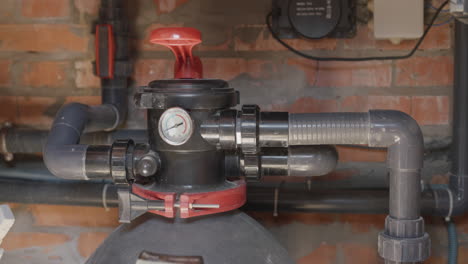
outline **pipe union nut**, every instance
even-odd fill
[[[424,231],[425,227],[423,218],[419,217],[418,219],[410,220],[396,219],[388,215],[385,221],[385,226],[386,234],[391,236],[400,237],[420,237],[424,235]]]
[[[398,238],[387,235],[383,230],[379,235],[378,240],[378,250],[379,254],[383,259],[399,263],[406,262],[422,262],[429,258],[430,256],[431,243],[429,235],[426,232],[423,236],[415,238]]]

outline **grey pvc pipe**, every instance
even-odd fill
[[[420,170],[423,164],[423,138],[419,127],[415,120],[406,114],[398,111],[371,111],[367,113],[289,114],[289,145],[311,145],[334,144],[364,144],[374,147],[387,147],[389,151],[387,160],[387,164],[390,170],[390,202],[389,206],[390,216],[396,219],[418,219],[420,212],[420,197],[421,193],[420,180]]]
[[[468,49],[466,48],[468,44],[468,21],[464,18],[456,18],[455,23],[454,73],[453,102],[453,119],[452,124],[453,142],[451,150],[452,164],[451,164],[449,184],[446,188],[439,188],[434,190],[434,194],[437,214],[446,217],[458,216],[464,214],[468,209],[468,140],[467,136],[468,130],[468,77],[467,73],[468,67]]]
[[[17,128],[11,128],[6,131],[4,137],[0,139],[0,144],[4,146],[4,151],[15,154],[20,153],[24,154],[31,153],[37,153],[42,152],[45,145],[46,144],[49,131]],[[145,143],[148,141],[147,130],[117,130],[110,132],[98,132],[82,134],[80,141],[81,144],[94,145],[110,145],[117,140],[122,139],[131,139],[136,143]]]
[[[83,132],[109,131],[115,129],[119,122],[118,110],[112,105],[89,106],[77,103],[71,103],[61,108],[57,114],[52,126],[43,151],[43,157],[45,164],[52,174],[60,178],[78,180],[88,180],[86,173],[86,152],[89,145],[79,144],[81,136]]]

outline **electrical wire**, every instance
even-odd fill
[[[435,7],[432,3],[427,3],[426,6],[433,10],[437,10],[439,8]],[[449,9],[445,9],[440,12],[442,13],[446,13],[451,11]]]
[[[281,44],[290,51],[301,57],[312,60],[321,61],[364,61],[387,60],[400,60],[409,58],[413,56],[420,46],[426,37],[430,30],[434,24],[437,18],[446,5],[451,1],[447,0],[439,6],[426,29],[421,37],[417,42],[413,49],[408,53],[404,55],[398,56],[381,56],[359,57],[322,57],[304,53],[294,48],[281,39],[273,30],[270,21],[273,15],[273,11],[269,12],[266,17],[266,24],[273,38]]]
[[[434,27],[438,27],[443,26],[450,24],[453,20],[454,21],[455,18],[452,15],[450,18],[445,21],[435,24],[431,25]]]
[[[444,14],[445,16],[445,18],[440,21],[435,20],[437,21],[431,26],[435,27],[439,27],[444,26],[449,24],[455,19],[450,13],[450,8],[448,9],[444,9],[441,11],[441,15]],[[431,2],[427,2],[425,6],[430,9],[433,10],[437,10],[437,6],[436,8]],[[426,26],[429,24],[425,23]],[[440,18],[440,15],[439,16]]]

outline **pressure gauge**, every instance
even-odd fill
[[[182,145],[187,142],[190,138],[193,132],[193,122],[189,114],[185,110],[181,108],[175,107],[176,108],[171,108],[165,111],[160,118],[158,127],[159,133],[162,139],[167,143],[174,146]]]

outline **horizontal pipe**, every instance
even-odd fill
[[[284,149],[266,149],[260,156],[261,177],[284,176],[306,176],[322,176],[332,172],[335,169],[338,162],[338,154],[334,146],[297,146]]]
[[[84,206],[103,207],[103,191],[106,183],[102,182],[89,181],[85,182],[81,181],[65,181],[61,180],[51,181],[40,181],[24,180],[0,178],[0,202],[20,203],[31,204],[48,204],[61,205]],[[106,202],[108,207],[118,207],[117,190],[114,184],[109,184],[106,193]]]
[[[338,154],[334,146],[295,146],[288,148],[270,148],[262,149],[261,154],[258,154],[260,174],[261,178],[284,176],[298,177],[323,176],[328,174],[335,170],[338,162]],[[241,175],[245,176],[241,169],[244,157],[240,157],[238,153],[228,152],[225,156],[225,172],[227,178],[237,178]]]
[[[304,188],[291,187],[286,184],[278,188],[263,186],[257,183],[253,186],[249,185],[247,192],[247,202],[243,209],[253,211],[268,211],[273,213],[277,204],[276,211],[280,213],[302,212],[307,213],[343,213],[366,214],[384,214],[388,212],[389,193],[387,189],[342,190],[338,189],[331,190],[315,189],[308,190]],[[112,207],[118,207],[117,188],[114,184],[101,181],[65,181],[61,180],[49,181],[25,180],[0,178],[0,203],[50,204],[61,205],[101,207],[105,206]],[[427,190],[423,193],[422,206],[422,214],[431,216],[434,212],[432,192]],[[275,193],[278,189],[278,194],[275,204]],[[102,197],[106,197],[105,204]]]
[[[5,146],[2,152],[6,153],[21,154],[30,154],[42,152],[46,142],[49,131],[44,130],[40,130],[20,128],[11,128],[5,130],[4,133],[0,139],[0,146]],[[110,145],[117,140],[126,139],[131,139],[138,143],[146,143],[148,139],[146,130],[115,130],[117,131],[107,132],[103,131],[101,132],[85,133],[81,136],[80,141],[81,144],[92,145]]]
[[[468,67],[468,52],[467,48],[468,42],[468,24],[465,18],[457,18],[455,21],[455,37],[454,60],[454,76],[453,99],[453,120],[452,124],[453,142],[451,151],[452,163],[449,175],[449,184],[447,188],[437,190],[436,200],[437,210],[438,214],[445,217],[457,216],[462,215],[468,211],[468,140],[467,136],[468,130],[468,88],[468,77],[467,73]],[[465,1],[465,8],[467,5],[468,1]]]

